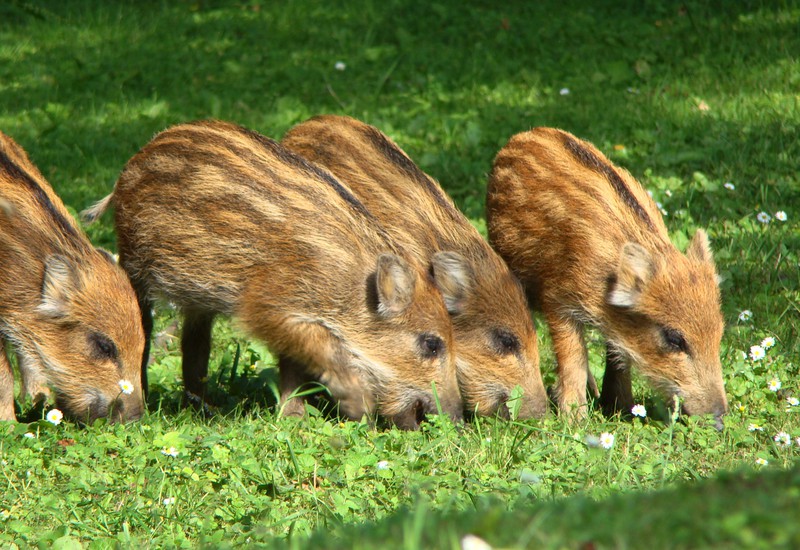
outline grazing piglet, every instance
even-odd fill
[[[455,251],[468,261],[465,268],[456,272],[457,277],[438,279],[453,322],[458,378],[467,411],[485,415],[499,413],[507,416],[509,411],[506,405],[516,385],[523,389],[522,401],[518,403],[519,417],[539,417],[545,414],[548,403],[540,373],[536,335],[521,285],[505,264],[447,196],[436,181],[420,170],[397,145],[377,129],[348,117],[320,115],[292,128],[283,139],[283,145],[329,170],[344,182],[396,239],[422,263],[432,262],[435,272],[437,255],[446,250]]]
[[[303,160],[269,138],[235,125],[214,120],[177,125],[159,134],[127,163],[112,194],[85,213],[95,219],[110,203],[114,205],[121,263],[128,272],[138,293],[147,334],[152,327],[151,300],[160,295],[182,307],[184,318],[182,341],[184,382],[187,392],[203,397],[208,366],[212,321],[216,314],[234,315],[248,332],[265,341],[278,356],[283,401],[301,384],[313,378],[326,384],[345,415],[355,419],[376,411],[401,428],[416,428],[425,414],[437,412],[435,387],[442,410],[456,420],[462,417],[462,404],[456,380],[452,326],[434,279],[462,267],[454,254],[443,254],[436,260],[442,269],[429,276],[398,248],[367,209],[331,174]],[[287,403],[289,413],[302,414],[302,402],[293,399]]]
[[[596,326],[607,338],[607,357],[601,404],[605,411],[629,411],[633,403],[627,362],[636,364],[645,378],[668,397],[680,396],[686,414],[714,414],[719,419],[727,410],[719,353],[723,327],[716,270],[706,233],[698,229],[684,256],[672,245],[657,206],[630,173],[613,165],[598,149],[568,133],[550,128],[538,128],[514,136],[496,157],[488,186],[487,219],[491,243],[523,282],[534,306],[542,311],[550,327],[558,367],[557,402],[560,410],[585,414],[587,380],[591,381],[583,332],[584,324]]]
[[[24,392],[36,399],[46,398],[53,387],[57,405],[78,420],[87,421],[110,415],[113,420],[131,420],[142,416],[142,389],[137,383],[144,338],[136,299],[127,277],[107,252],[95,248],[80,230],[50,186],[19,145],[0,132],[0,330],[1,348],[11,347],[16,352]],[[13,371],[5,352],[0,348],[0,420],[15,420]],[[121,380],[129,380],[133,387],[131,393],[122,393]]]

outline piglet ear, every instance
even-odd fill
[[[629,242],[623,246],[618,267],[607,300],[610,305],[626,308],[635,307],[638,303],[643,289],[652,277],[655,270],[655,266],[652,257],[648,251],[638,244]]]
[[[685,255],[691,260],[707,263],[714,263],[713,256],[710,246],[708,237],[705,231],[701,229],[698,229],[688,247]]]
[[[473,277],[471,268],[467,261],[460,255],[454,252],[445,251],[434,254],[431,261],[431,271],[435,284],[442,294],[447,309],[450,314],[457,314],[462,312],[466,301],[473,285]]]
[[[38,307],[38,311],[51,318],[62,318],[68,314],[71,301],[79,289],[79,280],[73,264],[69,259],[61,255],[53,254],[45,262],[45,267],[41,293],[41,301]]]
[[[381,254],[378,258],[375,279],[378,312],[383,316],[390,317],[401,314],[411,305],[414,294],[416,279],[413,269],[405,260],[393,254]]]

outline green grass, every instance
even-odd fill
[[[697,227],[708,228],[723,277],[723,311],[727,324],[722,353],[731,412],[720,434],[694,418],[673,424],[658,396],[637,380],[634,395],[648,407],[648,419],[624,422],[595,415],[575,426],[554,417],[525,423],[483,419],[457,427],[437,420],[414,434],[314,415],[302,420],[278,418],[274,409],[275,372],[269,351],[220,322],[215,331],[210,390],[221,408],[208,419],[180,407],[179,353],[174,338],[162,337],[151,370],[150,413],[140,422],[123,426],[44,423],[42,411],[22,403],[22,423],[0,429],[0,545],[114,546],[285,545],[292,547],[455,547],[464,534],[473,533],[500,547],[694,547],[797,546],[798,444],[783,448],[772,439],[780,431],[800,437],[800,407],[790,407],[785,398],[800,395],[800,183],[797,170],[800,157],[800,5],[797,1],[607,2],[590,7],[575,1],[491,3],[384,1],[291,1],[69,2],[17,0],[0,4],[0,128],[17,139],[75,213],[109,192],[124,163],[156,133],[171,124],[209,116],[232,120],[277,138],[294,124],[318,113],[350,114],[384,130],[445,188],[481,230],[485,184],[493,156],[512,134],[540,125],[561,127],[592,142],[641,180],[663,205],[674,242],[682,248]],[[86,230],[95,243],[114,249],[113,231],[109,217]],[[552,384],[554,363],[545,326],[539,323],[544,379]],[[746,354],[767,335],[777,340],[763,360],[753,361]],[[596,375],[602,373],[600,339],[591,333],[591,363]],[[758,212],[787,212],[787,222],[758,223]],[[592,445],[603,431],[616,436],[610,451]],[[163,332],[175,315],[163,308],[156,329]],[[782,381],[778,393],[767,388],[773,377]],[[752,310],[752,319],[739,321],[741,311]]]

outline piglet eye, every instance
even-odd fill
[[[432,334],[426,333],[419,336],[418,343],[421,353],[426,358],[432,358],[437,357],[444,353],[445,347],[444,341],[439,337]]]
[[[93,356],[99,359],[117,360],[118,356],[118,351],[116,346],[112,340],[106,336],[100,333],[91,333],[89,336],[89,345]]]
[[[678,330],[666,327],[660,329],[666,346],[671,352],[677,352],[688,353],[688,345],[683,334]]]
[[[505,355],[515,354],[519,352],[520,348],[520,341],[514,334],[507,330],[503,329],[495,329],[492,334],[493,344],[498,353]]]

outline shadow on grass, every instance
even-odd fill
[[[211,356],[221,358],[215,363],[210,364],[205,401],[184,392],[180,384],[174,382],[175,370],[179,370],[180,358],[174,351],[162,349],[155,353],[161,354],[168,353],[174,359],[156,367],[151,365],[147,405],[150,412],[170,416],[177,415],[188,409],[198,418],[239,417],[255,412],[268,411],[276,415],[280,414],[278,395],[279,374],[275,365],[255,368],[260,356],[252,354],[252,343],[243,345],[223,336],[228,329],[226,323],[219,323],[217,345],[226,348],[221,352]],[[315,413],[333,421],[346,420],[339,413],[338,406],[330,400],[327,390],[322,386],[311,384],[300,389],[306,401]],[[157,368],[159,372],[154,377],[151,372]],[[262,354],[267,353],[263,346],[259,346]],[[267,362],[272,359],[267,355]]]
[[[278,544],[271,542],[276,548],[306,548],[351,549],[460,548],[460,541],[467,533],[479,536],[496,548],[653,548],[788,548],[800,545],[800,525],[795,520],[797,507],[800,503],[800,468],[796,466],[789,470],[749,471],[719,474],[716,478],[653,492],[619,493],[600,501],[577,496],[557,501],[518,505],[509,511],[504,503],[486,499],[478,502],[475,510],[448,514],[430,510],[423,501],[411,509],[403,509],[384,521],[336,529],[334,533],[320,530],[307,539],[296,539]]]

